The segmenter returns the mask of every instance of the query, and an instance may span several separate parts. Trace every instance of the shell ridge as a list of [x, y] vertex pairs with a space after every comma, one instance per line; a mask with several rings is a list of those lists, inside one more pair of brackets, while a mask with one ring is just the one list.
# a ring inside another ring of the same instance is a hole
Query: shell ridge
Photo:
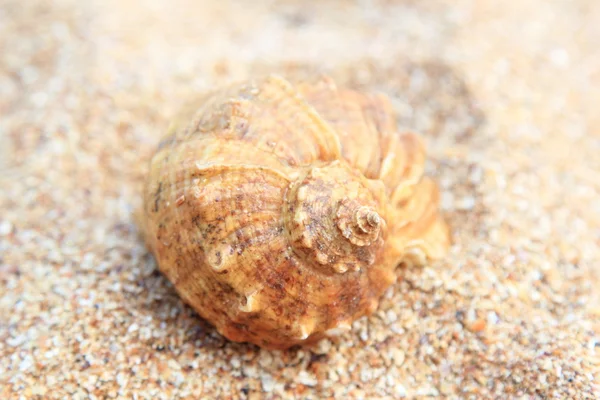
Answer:
[[327, 150], [326, 154], [330, 153], [332, 154], [324, 159], [329, 160], [333, 160], [341, 158], [341, 145], [339, 137], [334, 128], [325, 120], [321, 117], [317, 111], [304, 97], [300, 91], [289, 82], [279, 75], [270, 75], [267, 79], [276, 83], [287, 90], [294, 97], [292, 97], [301, 110], [305, 112], [314, 126], [322, 129], [319, 129], [321, 136], [315, 136], [314, 139], [318, 140], [321, 148]]

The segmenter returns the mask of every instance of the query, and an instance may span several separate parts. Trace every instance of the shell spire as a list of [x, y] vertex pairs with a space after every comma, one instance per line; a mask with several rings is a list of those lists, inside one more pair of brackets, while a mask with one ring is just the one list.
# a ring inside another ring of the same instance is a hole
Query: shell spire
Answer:
[[275, 75], [224, 89], [204, 98], [192, 114], [173, 125], [154, 156], [145, 188], [143, 224], [147, 243], [157, 259], [160, 270], [173, 282], [180, 296], [230, 340], [251, 342], [267, 348], [285, 348], [346, 331], [353, 321], [376, 310], [381, 293], [395, 281], [394, 267], [404, 261], [425, 262], [427, 258], [443, 254], [449, 239], [447, 228], [437, 213], [437, 187], [422, 176], [425, 149], [414, 134], [398, 134], [389, 101], [384, 97], [337, 88], [331, 80], [293, 84]]
[[284, 213], [285, 224], [295, 253], [314, 269], [326, 274], [343, 273], [349, 270], [356, 271], [373, 264], [383, 244], [384, 228], [385, 223], [377, 210], [384, 208], [384, 192], [371, 190], [373, 185], [359, 173], [340, 160], [323, 166], [311, 168], [306, 175], [293, 184], [286, 202], [287, 209]]

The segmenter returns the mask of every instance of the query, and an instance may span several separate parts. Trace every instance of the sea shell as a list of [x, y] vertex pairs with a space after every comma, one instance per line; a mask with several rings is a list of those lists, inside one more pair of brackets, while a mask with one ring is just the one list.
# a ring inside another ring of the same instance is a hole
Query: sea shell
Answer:
[[143, 232], [161, 270], [174, 285], [180, 296], [229, 340], [253, 343], [266, 348], [284, 348], [314, 341], [349, 330], [353, 320], [377, 310], [379, 297], [396, 279], [395, 268], [401, 263], [421, 264], [443, 254], [449, 242], [448, 228], [438, 214], [439, 193], [435, 184], [423, 176], [425, 156], [423, 144], [414, 133], [398, 134], [392, 106], [386, 97], [337, 87], [330, 78], [295, 85], [275, 75], [220, 90], [205, 98], [189, 118], [171, 128], [152, 160], [144, 191]]

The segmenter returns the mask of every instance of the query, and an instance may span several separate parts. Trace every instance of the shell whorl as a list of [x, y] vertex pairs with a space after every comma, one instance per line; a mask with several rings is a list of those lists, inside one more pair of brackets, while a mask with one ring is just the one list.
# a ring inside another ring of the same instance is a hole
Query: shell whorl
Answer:
[[314, 269], [327, 274], [344, 273], [349, 270], [358, 271], [373, 264], [384, 243], [385, 223], [383, 216], [383, 186], [378, 192], [374, 183], [370, 182], [339, 160], [324, 166], [312, 168], [301, 178], [292, 184], [287, 196], [284, 213], [285, 226], [295, 253]]
[[393, 269], [410, 254], [440, 255], [448, 243], [447, 227], [437, 215], [438, 191], [431, 181], [422, 180], [424, 150], [415, 134], [398, 135], [390, 103], [386, 98], [338, 88], [329, 80], [294, 85], [281, 78], [272, 76], [226, 89], [203, 99], [192, 115], [183, 115], [164, 138], [152, 160], [144, 194], [144, 236], [160, 267], [186, 302], [230, 340], [251, 342], [267, 348], [285, 348], [346, 330], [354, 320], [377, 309], [379, 296], [397, 279]]

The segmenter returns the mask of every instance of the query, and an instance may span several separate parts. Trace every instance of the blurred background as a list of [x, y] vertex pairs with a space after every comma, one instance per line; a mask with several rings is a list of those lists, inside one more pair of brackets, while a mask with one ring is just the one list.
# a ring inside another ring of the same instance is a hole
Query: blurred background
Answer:
[[[393, 398], [427, 396], [502, 398], [519, 396], [572, 398], [597, 396], [597, 350], [600, 327], [600, 201], [600, 2], [592, 0], [263, 1], [76, 1], [1, 1], [0, 11], [0, 398], [102, 397], [181, 398]], [[316, 348], [277, 353], [226, 342], [180, 301], [139, 240], [131, 213], [140, 205], [140, 185], [152, 153], [176, 112], [198, 93], [225, 83], [272, 72], [296, 78], [326, 73], [342, 85], [389, 94], [398, 115], [398, 128], [416, 130], [429, 145], [428, 172], [442, 185], [442, 207], [454, 231], [455, 243], [447, 259], [418, 271], [398, 271], [402, 281], [389, 291], [375, 316], [357, 322], [340, 343], [323, 342]]]
[[[95, 97], [96, 110], [109, 101], [123, 113], [148, 112], [155, 118], [166, 118], [185, 101], [186, 92], [201, 90], [258, 73], [300, 68], [326, 70], [345, 69], [357, 84], [368, 83], [372, 75], [381, 81], [380, 90], [420, 90], [429, 103], [441, 102], [431, 91], [453, 91], [447, 86], [465, 85], [490, 118], [498, 119], [497, 127], [513, 139], [543, 146], [564, 146], [553, 141], [563, 135], [574, 149], [582, 147], [575, 144], [598, 124], [597, 97], [599, 12], [593, 1], [530, 1], [526, 2], [466, 1], [347, 1], [331, 0], [316, 2], [292, 1], [171, 1], [35, 2], [3, 2], [0, 17], [2, 55], [0, 111], [16, 118], [4, 119], [2, 129], [4, 141], [2, 163], [7, 166], [21, 162], [57, 130], [47, 124], [43, 131], [15, 127], [29, 118], [18, 118], [27, 111], [41, 119], [56, 104], [72, 119], [84, 96]], [[442, 129], [443, 121], [434, 126], [412, 110], [401, 110], [409, 125], [427, 133]], [[438, 75], [443, 68], [447, 78], [430, 85], [424, 75]], [[56, 116], [45, 122], [59, 124]], [[531, 115], [537, 106], [542, 114]], [[335, 77], [341, 81], [351, 78]]]

